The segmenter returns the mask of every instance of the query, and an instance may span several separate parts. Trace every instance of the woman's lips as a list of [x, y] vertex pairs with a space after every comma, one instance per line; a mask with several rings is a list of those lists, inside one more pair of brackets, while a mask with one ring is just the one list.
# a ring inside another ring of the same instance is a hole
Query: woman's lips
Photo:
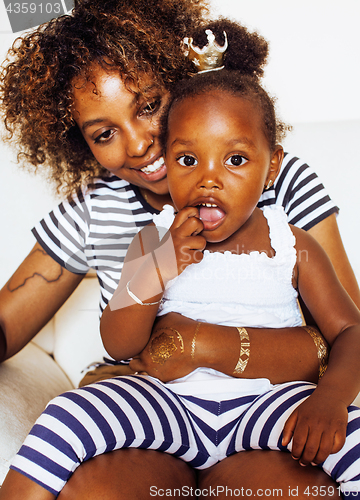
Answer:
[[152, 182], [160, 180], [167, 176], [166, 166], [164, 162], [164, 158], [160, 157], [151, 164], [145, 166], [137, 171], [142, 178], [149, 182]]

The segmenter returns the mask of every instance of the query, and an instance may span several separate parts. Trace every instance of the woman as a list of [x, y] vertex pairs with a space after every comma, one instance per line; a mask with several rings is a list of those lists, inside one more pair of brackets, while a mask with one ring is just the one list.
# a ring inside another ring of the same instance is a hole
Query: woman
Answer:
[[[73, 17], [65, 17], [30, 35], [17, 54], [18, 65], [9, 67], [2, 84], [3, 104], [7, 110], [7, 123], [10, 129], [20, 130], [22, 145], [33, 165], [40, 165], [45, 159], [53, 165], [53, 179], [60, 184], [64, 176], [69, 192], [74, 192], [86, 178], [94, 186], [64, 204], [36, 229], [39, 241], [10, 281], [27, 285], [12, 293], [6, 285], [1, 292], [1, 323], [4, 333], [2, 359], [11, 356], [27, 343], [52, 316], [80, 282], [95, 254], [85, 254], [91, 246], [84, 238], [92, 220], [86, 213], [81, 220], [80, 213], [90, 207], [94, 209], [90, 215], [101, 212], [101, 201], [109, 213], [109, 197], [123, 198], [123, 211], [131, 202], [138, 219], [132, 227], [133, 234], [149, 222], [151, 213], [161, 208], [168, 198], [158, 138], [157, 114], [161, 115], [164, 97], [172, 82], [195, 69], [183, 58], [180, 42], [201, 20], [202, 4], [187, 2], [134, 2], [132, 6], [117, 4], [116, 10], [110, 1], [102, 5], [104, 12], [79, 5]], [[125, 450], [97, 458], [79, 468], [61, 494], [62, 498], [87, 494], [99, 498], [99, 490], [109, 498], [120, 489], [124, 495], [137, 491], [139, 498], [145, 498], [152, 484], [170, 488], [185, 484], [195, 487], [194, 472], [174, 458], [157, 453]], [[229, 487], [247, 484], [248, 474], [239, 479], [239, 467], [251, 466], [257, 455], [239, 454], [231, 457], [199, 477], [200, 487], [221, 485], [224, 473]], [[329, 253], [336, 267], [345, 258], [339, 235], [334, 230], [336, 208], [332, 204], [323, 211], [321, 221], [310, 229]], [[314, 469], [304, 471], [290, 460], [272, 456], [266, 469], [272, 477], [292, 477], [293, 486], [315, 484], [326, 479]], [[121, 272], [121, 267], [110, 264], [97, 269], [103, 293], [103, 307], [111, 295]], [[129, 109], [129, 113], [122, 111], [120, 123], [103, 123], [101, 115], [82, 117], [92, 110], [94, 103], [105, 104], [110, 111], [119, 102], [122, 110]], [[120, 153], [126, 153], [120, 174], [103, 144], [117, 137], [118, 130], [122, 131]], [[266, 43], [254, 34], [252, 39], [256, 49], [253, 60], [254, 70], [261, 74], [267, 53]], [[347, 263], [340, 277], [356, 301], [358, 292], [350, 267]], [[69, 237], [53, 247], [56, 236], [45, 237], [60, 227], [61, 239], [67, 231]], [[294, 164], [288, 154], [287, 171], [278, 179], [289, 183], [287, 175]], [[100, 62], [100, 68], [116, 79], [99, 77], [94, 61]], [[112, 93], [106, 94], [106, 84], [115, 82], [116, 100]], [[120, 478], [115, 472], [121, 466], [127, 485], [119, 484]], [[48, 280], [28, 279], [35, 271]], [[32, 314], [37, 303], [42, 305], [42, 314]], [[150, 82], [138, 77], [150, 71], [152, 77]], [[276, 197], [276, 185], [268, 193]], [[253, 474], [253, 484], [262, 485]], [[144, 480], [140, 483], [137, 478], [140, 472]], [[125, 251], [120, 247], [120, 262]], [[137, 106], [135, 115], [130, 105]], [[131, 236], [127, 230], [128, 245]], [[110, 243], [106, 237], [99, 240]], [[105, 170], [116, 173], [111, 176]], [[75, 246], [69, 249], [69, 241]]]

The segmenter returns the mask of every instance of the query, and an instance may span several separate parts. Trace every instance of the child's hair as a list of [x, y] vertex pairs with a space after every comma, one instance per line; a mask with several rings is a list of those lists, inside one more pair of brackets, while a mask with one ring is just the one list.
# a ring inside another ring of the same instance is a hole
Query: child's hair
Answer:
[[260, 84], [260, 79], [263, 75], [263, 66], [265, 65], [268, 52], [267, 42], [256, 33], [249, 33], [247, 29], [239, 24], [222, 18], [196, 30], [193, 36], [193, 45], [202, 48], [207, 42], [206, 30], [210, 29], [215, 36], [216, 41], [221, 47], [226, 39], [223, 34], [225, 31], [228, 41], [228, 48], [225, 53], [223, 63], [224, 69], [196, 74], [190, 78], [184, 79], [172, 87], [172, 97], [168, 105], [168, 112], [164, 114], [162, 125], [162, 143], [166, 145], [167, 135], [167, 118], [170, 110], [178, 103], [185, 99], [216, 91], [223, 91], [252, 101], [263, 115], [264, 133], [269, 143], [270, 151], [274, 150], [277, 144], [281, 142], [291, 127], [277, 118], [275, 110], [275, 99], [269, 96]]
[[72, 117], [71, 108], [73, 103], [72, 82], [74, 78], [80, 76], [87, 80], [91, 66], [96, 63], [106, 68], [118, 70], [124, 81], [132, 81], [141, 85], [141, 74], [151, 74], [154, 84], [161, 89], [167, 88], [175, 81], [192, 70], [192, 65], [184, 57], [181, 47], [181, 42], [188, 32], [199, 25], [207, 11], [206, 0], [78, 0], [73, 14], [55, 19], [14, 42], [0, 76], [0, 91], [1, 109], [9, 139], [17, 144], [20, 158], [37, 169], [40, 164], [45, 166], [58, 191], [62, 186], [66, 195], [75, 192], [84, 181], [89, 182], [94, 177], [106, 171], [96, 161]]

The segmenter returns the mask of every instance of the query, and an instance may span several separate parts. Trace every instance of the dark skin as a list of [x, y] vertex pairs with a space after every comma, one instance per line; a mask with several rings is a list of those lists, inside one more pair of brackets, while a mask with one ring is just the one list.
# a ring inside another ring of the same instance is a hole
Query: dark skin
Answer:
[[[102, 318], [102, 334], [105, 346], [111, 355], [119, 359], [134, 355], [141, 345], [145, 347], [150, 338], [158, 307], [157, 303], [163, 295], [157, 277], [160, 272], [164, 285], [179, 274], [190, 264], [202, 261], [202, 250], [237, 252], [236, 248], [242, 248], [244, 252], [263, 251], [272, 256], [267, 224], [260, 210], [255, 208], [262, 186], [278, 173], [282, 157], [280, 148], [270, 151], [262, 127], [261, 117], [249, 101], [227, 94], [221, 95], [214, 93], [192, 98], [191, 107], [185, 99], [170, 112], [168, 145], [166, 157], [170, 190], [175, 206], [179, 211], [169, 231], [173, 241], [166, 240], [160, 247], [153, 247], [153, 238], [148, 238], [150, 249], [154, 250], [158, 264], [156, 270], [152, 255], [129, 260], [117, 290]], [[329, 454], [338, 452], [344, 444], [347, 421], [347, 407], [359, 392], [360, 373], [357, 360], [360, 354], [360, 313], [338, 281], [329, 260], [319, 244], [299, 228], [291, 228], [295, 236], [298, 260], [294, 270], [294, 281], [304, 301], [332, 349], [329, 367], [314, 393], [292, 413], [285, 425], [282, 444], [286, 446], [293, 437], [292, 455], [303, 465], [320, 464]], [[214, 205], [215, 214], [222, 213], [221, 217], [199, 220], [198, 206], [205, 203]], [[148, 303], [147, 307], [135, 303], [125, 287], [125, 282], [129, 282], [134, 295]]]
[[[194, 478], [194, 471], [181, 461], [167, 454], [145, 450], [119, 450], [95, 458], [79, 467], [61, 493], [58, 499], [84, 498], [98, 500], [101, 492], [104, 499], [111, 500], [120, 497], [120, 491], [125, 491], [123, 498], [129, 499], [120, 478], [126, 477], [126, 485], [134, 494], [133, 498], [149, 498], [149, 484], [173, 488], [185, 485], [206, 487], [221, 484], [236, 487], [240, 485], [261, 485], [264, 480], [264, 470], [268, 473], [269, 477], [276, 478], [276, 486], [284, 490], [284, 497], [288, 489], [290, 478], [294, 487], [299, 486], [299, 498], [306, 500], [308, 496], [302, 494], [308, 486], [327, 485], [336, 486], [334, 482], [319, 469], [299, 467], [289, 454], [271, 452], [271, 461], [260, 451], [251, 452], [249, 456], [251, 460], [247, 462], [248, 453], [241, 453], [227, 459], [207, 471], [196, 472], [197, 482]], [[16, 274], [17, 290], [12, 292], [6, 286], [1, 292], [2, 299], [1, 304], [6, 300], [13, 305], [6, 317], [7, 333], [18, 332], [17, 336], [11, 336], [10, 339], [19, 341], [9, 343], [13, 352], [20, 347], [20, 334], [29, 329], [29, 336], [47, 321], [39, 315], [32, 315], [30, 306], [26, 315], [27, 325], [24, 329], [24, 317], [22, 313], [26, 308], [30, 290], [34, 290], [33, 303], [34, 308], [37, 299], [42, 298], [43, 311], [48, 310], [49, 317], [69, 290], [74, 289], [82, 278], [64, 269], [58, 281], [60, 266], [41, 251], [36, 251], [29, 256]], [[31, 491], [35, 500], [55, 498], [48, 492], [29, 479], [11, 470], [0, 491], [0, 498], [18, 498], [23, 500]], [[287, 355], [291, 366], [291, 353], [296, 359], [301, 352], [303, 359], [302, 367], [308, 372], [316, 373], [318, 364], [316, 353], [311, 338], [301, 329], [290, 330], [286, 334], [294, 335], [294, 339], [298, 335], [299, 353], [292, 351]], [[209, 331], [209, 343], [206, 342], [207, 330], [203, 330], [197, 344], [197, 357], [208, 356], [215, 360], [213, 348], [214, 344]], [[185, 329], [184, 318], [170, 318], [172, 326], [181, 330], [185, 341], [187, 331], [192, 338], [194, 326], [191, 327], [191, 320], [185, 320], [189, 324]], [[229, 349], [222, 343], [227, 352], [238, 350], [239, 339], [229, 327], [228, 335], [222, 336], [230, 341]], [[284, 346], [284, 340], [275, 334], [272, 344], [275, 358]], [[137, 477], [146, 475], [149, 479], [145, 482], [139, 482]], [[260, 351], [270, 352], [263, 343], [259, 343]], [[246, 465], [253, 467], [251, 477], [246, 470]], [[213, 365], [226, 372], [226, 355], [224, 366]], [[255, 356], [255, 338], [254, 336], [252, 352]], [[167, 474], [161, 474], [161, 482], [158, 472], [168, 470]], [[255, 357], [247, 367], [251, 370]], [[124, 476], [118, 474], [119, 469], [124, 471]], [[227, 369], [233, 369], [232, 361]], [[168, 369], [169, 363], [161, 367]], [[40, 250], [37, 244], [33, 250]], [[44, 278], [37, 276], [43, 272]], [[330, 494], [324, 498], [333, 498]], [[306, 373], [301, 378], [306, 380]], [[26, 283], [26, 286], [17, 286]], [[19, 299], [16, 303], [13, 298]]]
[[[38, 252], [35, 264], [27, 257], [16, 273], [19, 278], [19, 285], [26, 282], [26, 286], [11, 291], [5, 286], [0, 293], [0, 335], [3, 350], [1, 359], [6, 359], [23, 347], [48, 321], [81, 281], [82, 277], [63, 270], [63, 274], [59, 276], [60, 266], [47, 255]], [[354, 275], [345, 253], [337, 227], [335, 216], [330, 216], [309, 230], [327, 251], [342, 282], [356, 303], [360, 306], [360, 296]], [[328, 483], [329, 479], [323, 472], [312, 468], [293, 468], [293, 462], [290, 455], [282, 454], [282, 468], [288, 467], [288, 473], [278, 474], [279, 454], [271, 452], [272, 458], [266, 462], [266, 470], [270, 471], [271, 475], [278, 478], [279, 487], [287, 488], [289, 474], [297, 484], [310, 485], [314, 480], [314, 470], [318, 475], [318, 482]], [[75, 472], [72, 483], [75, 489], [74, 497], [99, 498], [94, 487], [96, 482], [92, 479], [98, 465], [104, 461], [104, 457], [97, 457]], [[144, 455], [127, 475], [127, 483], [133, 481], [134, 488], [139, 486], [138, 476], [146, 463], [149, 474], [153, 473], [156, 479], [157, 464], [163, 468], [165, 460], [173, 465], [172, 456], [155, 453], [148, 462], [148, 451], [136, 450], [138, 457]], [[127, 457], [125, 449], [108, 454], [101, 490], [104, 498], [114, 498], [110, 485], [120, 470], [125, 464], [120, 458], [125, 455]], [[150, 182], [143, 190], [148, 194], [151, 205], [158, 208], [162, 207], [167, 191], [165, 187], [160, 194], [155, 194]], [[30, 483], [35, 489], [34, 498], [41, 499], [39, 489], [33, 482], [13, 471], [9, 477], [16, 475], [16, 491], [21, 492], [21, 481], [25, 482], [25, 491], [29, 491]], [[240, 465], [234, 476], [242, 482], [249, 478], [248, 474], [240, 475], [248, 454], [238, 454], [230, 459]], [[147, 157], [156, 157], [159, 153], [159, 144], [155, 135], [155, 142], [142, 154]], [[206, 478], [212, 485], [211, 476], [216, 480], [216, 472], [220, 466], [222, 471], [229, 459], [207, 471]], [[257, 477], [258, 468], [253, 467], [252, 476], [255, 485], [263, 476], [262, 467]], [[263, 457], [262, 452], [251, 452], [253, 458], [257, 456], [260, 464]], [[4, 499], [9, 483], [8, 479], [0, 492]], [[168, 487], [178, 482], [172, 483], [172, 479], [169, 465]], [[231, 349], [236, 350], [238, 346], [238, 338], [232, 337], [236, 343]], [[309, 338], [304, 336], [304, 346], [308, 346]], [[149, 142], [144, 129], [144, 142]], [[67, 484], [60, 496], [67, 493]], [[7, 341], [7, 349], [5, 353], [5, 336]], [[40, 246], [36, 245], [33, 250], [39, 250]], [[192, 471], [188, 481], [193, 480]], [[206, 337], [203, 330], [202, 342]], [[25, 498], [19, 493], [18, 498]], [[210, 342], [210, 352], [212, 348], [212, 342]], [[185, 479], [186, 472], [182, 470]], [[138, 498], [147, 498], [144, 495]], [[37, 314], [32, 314], [35, 309]], [[49, 271], [51, 275], [48, 281]]]

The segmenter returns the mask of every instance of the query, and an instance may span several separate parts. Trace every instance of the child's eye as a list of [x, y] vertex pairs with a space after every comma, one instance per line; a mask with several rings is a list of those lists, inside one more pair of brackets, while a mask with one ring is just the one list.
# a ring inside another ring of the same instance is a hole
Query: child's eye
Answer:
[[235, 154], [226, 160], [225, 164], [231, 166], [240, 166], [246, 163], [248, 160], [244, 157], [239, 154]]
[[197, 160], [192, 156], [188, 155], [184, 155], [178, 158], [177, 157], [177, 162], [182, 166], [191, 167], [189, 166], [194, 166], [197, 164]]
[[94, 143], [96, 144], [101, 143], [105, 143], [109, 141], [112, 137], [114, 133], [114, 130], [112, 129], [108, 129], [100, 134], [94, 139]]
[[145, 115], [152, 115], [156, 113], [159, 109], [161, 105], [161, 100], [157, 99], [146, 104], [139, 114], [140, 116]]

